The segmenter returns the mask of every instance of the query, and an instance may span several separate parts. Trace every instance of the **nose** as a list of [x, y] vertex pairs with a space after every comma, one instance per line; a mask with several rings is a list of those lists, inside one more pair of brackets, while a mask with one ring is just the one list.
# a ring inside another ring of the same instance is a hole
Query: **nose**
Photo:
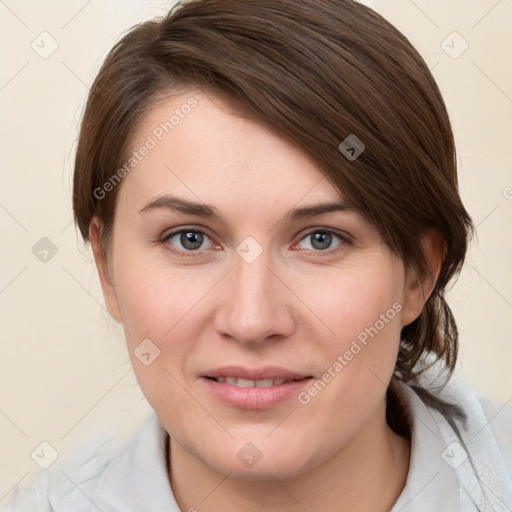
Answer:
[[217, 310], [215, 317], [215, 327], [220, 334], [246, 345], [257, 344], [267, 340], [272, 340], [276, 341], [290, 336], [296, 327], [292, 313], [292, 298], [290, 292], [283, 283], [282, 279], [276, 276], [277, 272], [271, 268], [268, 254], [264, 252], [254, 261], [249, 263], [235, 253], [233, 270], [229, 272], [222, 284], [222, 291], [221, 304]]

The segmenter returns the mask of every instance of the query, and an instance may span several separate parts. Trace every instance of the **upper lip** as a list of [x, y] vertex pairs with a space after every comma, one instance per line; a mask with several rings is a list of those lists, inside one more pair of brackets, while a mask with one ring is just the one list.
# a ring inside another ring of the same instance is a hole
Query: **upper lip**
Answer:
[[216, 378], [221, 377], [236, 377], [250, 380], [279, 379], [294, 380], [308, 378], [310, 375], [303, 373], [291, 371], [284, 368], [273, 366], [269, 366], [253, 369], [240, 366], [225, 366], [207, 371], [204, 375], [206, 377]]

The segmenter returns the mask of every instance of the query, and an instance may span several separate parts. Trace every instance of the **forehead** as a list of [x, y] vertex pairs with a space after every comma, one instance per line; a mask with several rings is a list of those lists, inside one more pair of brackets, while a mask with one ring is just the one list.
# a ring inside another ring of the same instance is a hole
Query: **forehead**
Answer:
[[219, 98], [203, 92], [192, 90], [157, 102], [141, 119], [133, 137], [130, 149], [132, 168], [125, 178], [118, 201], [142, 208], [147, 200], [155, 196], [167, 193], [215, 204], [230, 206], [242, 205], [246, 208], [263, 208], [285, 206], [289, 207], [303, 200], [314, 200], [337, 201], [341, 196], [306, 153], [297, 145], [269, 125], [234, 111], [231, 107]]

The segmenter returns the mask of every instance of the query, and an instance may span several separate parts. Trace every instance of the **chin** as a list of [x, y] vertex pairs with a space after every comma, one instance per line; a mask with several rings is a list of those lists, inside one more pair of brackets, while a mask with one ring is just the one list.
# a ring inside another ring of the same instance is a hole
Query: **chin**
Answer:
[[299, 466], [295, 460], [292, 465], [272, 460], [267, 460], [265, 464], [261, 461], [251, 468], [244, 468], [239, 464], [233, 464], [231, 461], [220, 467], [211, 468], [217, 472], [229, 477], [231, 479], [251, 481], [259, 481], [282, 480], [295, 477], [301, 473], [306, 472], [306, 468]]
[[306, 454], [301, 446], [294, 447], [286, 446], [282, 443], [272, 443], [262, 438], [259, 446], [264, 445], [261, 449], [257, 448], [259, 442], [236, 442], [217, 455], [214, 460], [202, 460], [213, 470], [234, 479], [247, 480], [268, 480], [292, 478], [311, 469], [314, 465], [313, 461]]

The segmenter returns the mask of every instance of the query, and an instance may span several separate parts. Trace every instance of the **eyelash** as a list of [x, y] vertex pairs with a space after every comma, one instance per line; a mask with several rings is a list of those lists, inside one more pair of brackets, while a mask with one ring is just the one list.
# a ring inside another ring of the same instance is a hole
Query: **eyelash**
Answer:
[[[308, 253], [320, 256], [325, 255], [331, 255], [343, 249], [344, 246], [354, 244], [351, 238], [348, 234], [329, 228], [312, 228], [301, 237], [294, 245], [304, 240], [309, 236], [316, 233], [330, 234], [340, 239], [340, 243], [332, 249], [318, 250], [302, 250]], [[198, 257], [202, 256], [205, 250], [181, 251], [174, 248], [169, 244], [167, 244], [168, 240], [177, 235], [182, 233], [189, 232], [198, 233], [210, 238], [214, 244], [218, 245], [207, 233], [199, 229], [184, 227], [166, 234], [160, 242], [166, 245], [167, 250], [182, 257]]]

